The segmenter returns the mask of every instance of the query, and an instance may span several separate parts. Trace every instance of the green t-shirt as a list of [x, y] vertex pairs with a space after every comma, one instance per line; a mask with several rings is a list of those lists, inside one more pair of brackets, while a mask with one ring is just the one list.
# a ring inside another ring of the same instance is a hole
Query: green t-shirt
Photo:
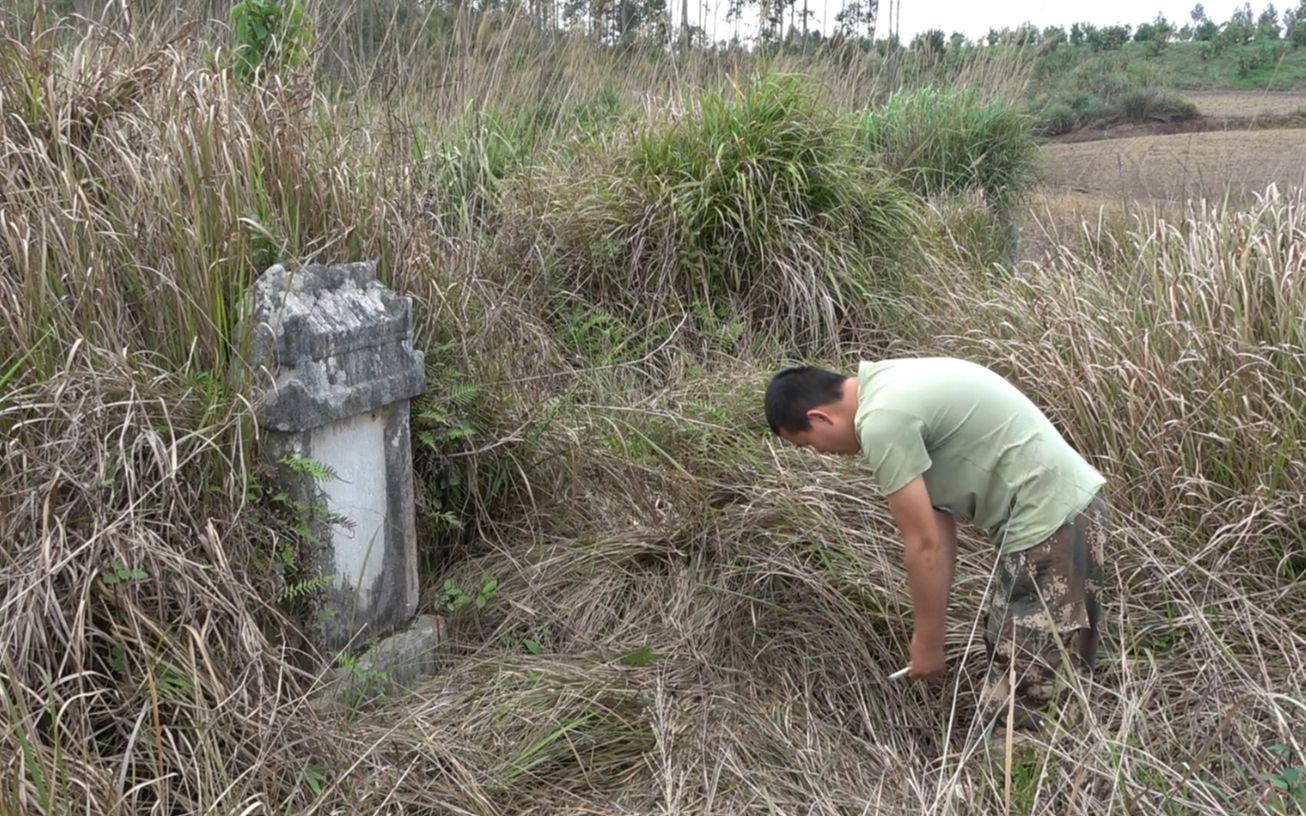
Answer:
[[952, 358], [918, 358], [863, 362], [858, 370], [859, 402], [855, 425], [863, 457], [882, 492], [888, 496], [923, 474], [932, 504], [980, 527], [1002, 553], [1018, 552], [1040, 543], [1087, 506], [1106, 480], [1072, 449], [1047, 418], [1027, 397], [996, 373], [974, 363]]

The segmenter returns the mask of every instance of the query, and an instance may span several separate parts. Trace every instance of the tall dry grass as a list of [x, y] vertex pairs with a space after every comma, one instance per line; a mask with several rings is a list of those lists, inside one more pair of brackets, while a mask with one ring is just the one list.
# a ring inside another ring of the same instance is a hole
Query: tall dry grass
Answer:
[[[1294, 812], [1293, 769], [1306, 766], [1301, 611], [1302, 244], [1306, 220], [1300, 193], [1272, 195], [1249, 211], [1198, 210], [1183, 225], [1148, 223], [1002, 276], [955, 262], [968, 248], [935, 246], [895, 341], [845, 349], [827, 362], [850, 366], [855, 355], [951, 351], [998, 366], [1032, 394], [1111, 478], [1115, 515], [1111, 633], [1096, 686], [1070, 702], [1049, 731], [1013, 749], [988, 739], [971, 714], [986, 665], [974, 642], [992, 554], [967, 537], [947, 640], [953, 673], [937, 687], [888, 683], [907, 651], [910, 606], [891, 521], [855, 466], [776, 447], [759, 415], [762, 384], [793, 348], [736, 342], [729, 313], [706, 346], [664, 330], [559, 314], [554, 292], [540, 291], [531, 256], [432, 207], [435, 173], [411, 139], [430, 113], [384, 102], [385, 76], [463, 116], [474, 89], [510, 113], [518, 94], [595, 97], [607, 79], [643, 83], [573, 41], [541, 45], [526, 68], [461, 44], [466, 84], [445, 92], [425, 67], [385, 55], [354, 97], [295, 76], [262, 90], [231, 86], [196, 33], [171, 42], [71, 29], [58, 41], [7, 34], [0, 72], [0, 316], [0, 542], [0, 811], [20, 813], [1150, 813], [1245, 814]], [[500, 588], [484, 609], [444, 610], [449, 636], [439, 675], [408, 695], [329, 712], [309, 704], [319, 671], [295, 637], [277, 554], [291, 539], [265, 500], [246, 404], [225, 386], [236, 301], [252, 275], [270, 260], [349, 259], [378, 256], [392, 285], [416, 296], [433, 383], [415, 445], [426, 609], [436, 609], [444, 580], [473, 588], [492, 575]], [[536, 174], [495, 175], [511, 196], [530, 195]], [[659, 106], [691, 97], [652, 83]], [[563, 155], [554, 171], [582, 172]]]

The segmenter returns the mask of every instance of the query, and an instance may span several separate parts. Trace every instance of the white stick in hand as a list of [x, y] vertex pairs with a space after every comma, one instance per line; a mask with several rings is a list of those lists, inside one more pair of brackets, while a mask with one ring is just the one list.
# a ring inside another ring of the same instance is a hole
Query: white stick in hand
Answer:
[[910, 667], [906, 667], [890, 674], [889, 677], [890, 680], [896, 680], [903, 677], [907, 675]]

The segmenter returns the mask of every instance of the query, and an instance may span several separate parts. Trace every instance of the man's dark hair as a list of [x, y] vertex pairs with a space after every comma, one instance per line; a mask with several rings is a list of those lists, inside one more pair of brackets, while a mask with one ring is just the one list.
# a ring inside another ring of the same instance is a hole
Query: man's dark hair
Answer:
[[785, 369], [774, 375], [768, 386], [765, 397], [766, 418], [773, 432], [779, 436], [780, 431], [801, 432], [809, 430], [811, 425], [806, 413], [814, 408], [838, 402], [842, 397], [842, 386], [847, 377], [827, 370], [809, 366], [800, 366]]

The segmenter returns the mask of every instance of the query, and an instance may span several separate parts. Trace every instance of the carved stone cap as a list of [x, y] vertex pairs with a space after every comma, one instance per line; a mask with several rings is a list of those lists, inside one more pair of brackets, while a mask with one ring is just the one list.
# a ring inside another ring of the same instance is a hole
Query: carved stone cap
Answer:
[[292, 272], [279, 265], [269, 268], [252, 286], [248, 302], [249, 366], [253, 374], [255, 413], [260, 425], [284, 432], [302, 431], [368, 412], [421, 393], [425, 387], [425, 370], [421, 353], [413, 348], [411, 333], [411, 300], [388, 289], [376, 279], [375, 261], [328, 265], [311, 265]]

